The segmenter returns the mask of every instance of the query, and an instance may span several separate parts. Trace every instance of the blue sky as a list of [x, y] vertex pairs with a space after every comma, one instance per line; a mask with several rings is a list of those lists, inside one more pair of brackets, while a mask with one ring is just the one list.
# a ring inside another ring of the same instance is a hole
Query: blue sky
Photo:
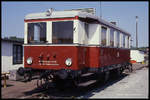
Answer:
[[[23, 37], [24, 35], [24, 19], [25, 15], [29, 13], [44, 12], [48, 9], [50, 8], [54, 8], [56, 10], [63, 10], [81, 8], [95, 8], [96, 10], [96, 15], [99, 16], [100, 16], [100, 4], [98, 1], [90, 2], [77, 2], [73, 1], [69, 2], [53, 2], [27, 2], [4, 2], [4, 1], [0, 4], [2, 4], [2, 29], [2, 37], [11, 36]], [[132, 45], [135, 46], [135, 41], [136, 23], [135, 16], [137, 16], [139, 17], [138, 24], [138, 41], [139, 47], [144, 46], [148, 46], [149, 44], [148, 21], [149, 23], [148, 14], [148, 6], [149, 6], [148, 2], [118, 2], [114, 1], [116, 2], [101, 2], [102, 8], [101, 10], [102, 16], [103, 19], [110, 22], [111, 21], [116, 21], [118, 26], [123, 29], [127, 31], [131, 34], [133, 40]]]

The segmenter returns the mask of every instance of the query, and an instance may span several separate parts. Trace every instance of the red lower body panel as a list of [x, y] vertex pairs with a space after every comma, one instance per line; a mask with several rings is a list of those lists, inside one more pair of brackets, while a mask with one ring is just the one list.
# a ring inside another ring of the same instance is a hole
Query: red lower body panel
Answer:
[[[62, 69], [68, 69], [77, 70], [82, 69], [86, 67], [96, 68], [101, 67], [108, 66], [114, 64], [118, 64], [126, 62], [130, 62], [130, 50], [128, 49], [111, 48], [105, 47], [98, 47], [72, 46], [24, 46], [24, 66], [26, 67], [30, 67], [36, 69], [53, 69], [57, 70]], [[72, 60], [72, 64], [70, 67], [66, 66], [65, 61], [67, 58], [71, 58]], [[33, 61], [34, 62], [30, 65], [28, 65], [26, 61], [28, 57], [32, 57]], [[43, 63], [40, 63], [41, 57]]]
[[[78, 66], [78, 60], [77, 62], [78, 56], [78, 48], [75, 46], [24, 46], [24, 61], [25, 67], [30, 67], [36, 69], [56, 69], [54, 70], [63, 69], [71, 69], [76, 70], [80, 68], [80, 66]], [[65, 61], [67, 58], [71, 58], [73, 62], [72, 61], [72, 65], [73, 66], [69, 67], [65, 65]], [[29, 65], [28, 65], [26, 61], [28, 57], [32, 57], [33, 59], [33, 64]], [[43, 63], [41, 65], [40, 61], [41, 59]]]

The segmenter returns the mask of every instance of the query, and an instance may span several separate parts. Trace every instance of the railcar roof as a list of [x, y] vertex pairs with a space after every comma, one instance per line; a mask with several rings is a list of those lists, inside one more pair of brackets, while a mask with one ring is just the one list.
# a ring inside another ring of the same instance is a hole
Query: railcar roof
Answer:
[[93, 15], [90, 13], [78, 11], [52, 11], [52, 12], [49, 17], [47, 14], [49, 13], [45, 12], [37, 13], [32, 13], [25, 16], [25, 20], [36, 19], [41, 19], [54, 18], [58, 18], [73, 17], [78, 16], [82, 18], [90, 18], [95, 19], [101, 23], [106, 25], [110, 27], [112, 27], [120, 31], [126, 33], [124, 34], [130, 35], [129, 32], [128, 32], [124, 30], [109, 22], [105, 21], [105, 20], [98, 17], [94, 15]]

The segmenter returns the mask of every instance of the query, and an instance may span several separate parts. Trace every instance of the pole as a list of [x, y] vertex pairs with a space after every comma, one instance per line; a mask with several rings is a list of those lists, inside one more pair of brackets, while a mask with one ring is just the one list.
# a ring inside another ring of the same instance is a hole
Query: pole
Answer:
[[101, 0], [100, 2], [100, 18], [102, 18], [102, 11], [101, 4]]
[[138, 16], [136, 16], [136, 48], [138, 48]]

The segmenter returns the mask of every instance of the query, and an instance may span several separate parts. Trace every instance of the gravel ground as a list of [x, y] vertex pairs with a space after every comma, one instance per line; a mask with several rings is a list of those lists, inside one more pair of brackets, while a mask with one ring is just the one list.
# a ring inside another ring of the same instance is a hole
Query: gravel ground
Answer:
[[[30, 82], [24, 83], [25, 82], [13, 81], [7, 80], [7, 88], [1, 88], [2, 92], [1, 93], [2, 98], [38, 98], [36, 97], [41, 98], [41, 95], [43, 95], [48, 98], [52, 98], [54, 94], [55, 99], [60, 97], [60, 95], [68, 95], [64, 97], [79, 98], [148, 98], [149, 88], [149, 83], [148, 76], [149, 72], [148, 67], [144, 67], [147, 65], [139, 64], [133, 64], [133, 70], [135, 70], [131, 73], [125, 74], [125, 76], [121, 77], [121, 78], [109, 81], [107, 84], [101, 85], [98, 83], [94, 84], [94, 86], [83, 87], [87, 89], [83, 94], [80, 90], [73, 90], [65, 92], [66, 91], [61, 92], [55, 89], [50, 88], [48, 91], [44, 93], [43, 90], [37, 89], [36, 86], [36, 80], [34, 80]], [[1, 82], [3, 83], [2, 80]], [[37, 96], [38, 95], [40, 96]]]
[[[148, 98], [149, 94], [148, 96], [149, 90], [149, 83], [148, 76], [149, 72], [147, 68], [144, 68], [140, 70], [137, 70], [123, 79], [116, 83], [108, 87], [106, 87], [103, 91], [103, 88], [100, 88], [92, 91], [84, 96], [86, 98]], [[108, 84], [110, 84], [109, 82]]]

